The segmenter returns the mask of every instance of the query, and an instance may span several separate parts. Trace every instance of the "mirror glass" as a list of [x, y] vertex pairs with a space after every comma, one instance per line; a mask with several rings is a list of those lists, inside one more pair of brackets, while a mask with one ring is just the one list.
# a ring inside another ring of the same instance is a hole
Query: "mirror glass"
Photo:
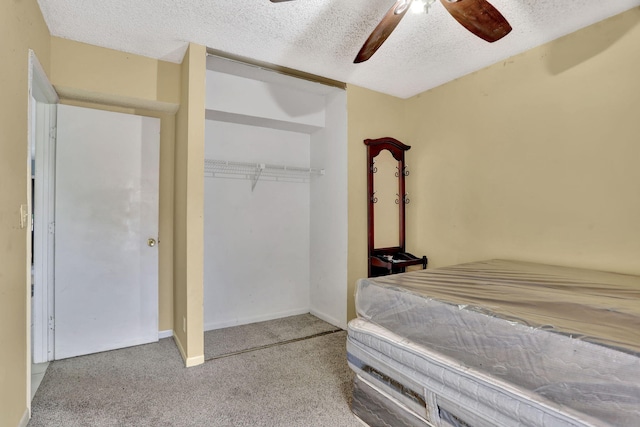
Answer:
[[397, 203], [399, 188], [399, 178], [395, 175], [398, 171], [399, 162], [393, 157], [390, 151], [386, 150], [382, 150], [374, 159], [374, 165], [377, 171], [373, 176], [374, 197], [378, 199], [374, 206], [374, 247], [378, 248], [395, 247], [399, 245], [399, 207]]

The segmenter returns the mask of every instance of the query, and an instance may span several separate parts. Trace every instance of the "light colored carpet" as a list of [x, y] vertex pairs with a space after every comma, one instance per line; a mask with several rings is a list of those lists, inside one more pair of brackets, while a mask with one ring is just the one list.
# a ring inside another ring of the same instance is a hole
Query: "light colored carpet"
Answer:
[[33, 401], [30, 427], [45, 426], [267, 426], [309, 426], [352, 427], [361, 426], [349, 409], [353, 375], [347, 366], [345, 348], [346, 332], [341, 331], [211, 360], [201, 366], [185, 369], [173, 339], [164, 339], [157, 343], [59, 361], [51, 363]]

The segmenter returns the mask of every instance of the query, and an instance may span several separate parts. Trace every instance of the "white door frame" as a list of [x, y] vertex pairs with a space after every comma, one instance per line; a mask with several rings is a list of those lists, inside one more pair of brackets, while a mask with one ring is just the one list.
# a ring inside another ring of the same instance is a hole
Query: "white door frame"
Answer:
[[34, 165], [33, 175], [34, 181], [33, 204], [29, 210], [33, 215], [33, 278], [32, 283], [33, 295], [32, 302], [33, 310], [31, 318], [33, 328], [32, 347], [32, 360], [35, 364], [53, 360], [53, 296], [54, 250], [55, 158], [56, 114], [59, 98], [37, 58], [34, 52], [29, 50], [29, 104], [28, 127], [30, 150], [30, 167]]

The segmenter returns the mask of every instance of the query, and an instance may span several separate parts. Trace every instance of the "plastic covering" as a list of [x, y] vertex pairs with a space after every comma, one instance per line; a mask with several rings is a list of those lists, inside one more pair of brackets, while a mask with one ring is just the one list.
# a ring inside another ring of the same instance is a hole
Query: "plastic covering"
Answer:
[[[359, 280], [356, 293], [357, 322], [350, 326], [348, 348], [353, 369], [376, 364], [381, 371], [406, 372], [404, 383], [414, 382], [414, 378], [443, 375], [443, 363], [451, 366], [447, 375], [462, 375], [461, 379], [442, 381], [457, 386], [456, 393], [468, 399], [485, 400], [489, 412], [495, 410], [499, 395], [506, 393], [519, 402], [514, 409], [531, 418], [531, 425], [593, 425], [636, 426], [640, 417], [640, 277], [503, 260], [493, 260], [430, 270]], [[473, 414], [461, 418], [470, 425], [482, 425], [480, 419], [474, 424]], [[430, 382], [426, 379], [411, 385], [413, 390]], [[532, 401], [532, 410], [525, 408], [522, 399]], [[471, 391], [462, 389], [462, 384], [468, 380]], [[569, 421], [560, 421], [565, 414]]]

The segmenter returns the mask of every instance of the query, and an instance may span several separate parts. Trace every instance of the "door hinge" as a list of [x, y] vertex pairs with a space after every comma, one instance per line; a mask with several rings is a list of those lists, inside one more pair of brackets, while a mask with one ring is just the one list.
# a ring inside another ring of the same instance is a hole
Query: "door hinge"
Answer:
[[55, 327], [54, 317], [52, 316], [50, 316], [48, 322], [48, 326], [49, 330], [54, 331]]
[[54, 234], [55, 232], [55, 222], [50, 222], [48, 225], [48, 233], [50, 234]]

